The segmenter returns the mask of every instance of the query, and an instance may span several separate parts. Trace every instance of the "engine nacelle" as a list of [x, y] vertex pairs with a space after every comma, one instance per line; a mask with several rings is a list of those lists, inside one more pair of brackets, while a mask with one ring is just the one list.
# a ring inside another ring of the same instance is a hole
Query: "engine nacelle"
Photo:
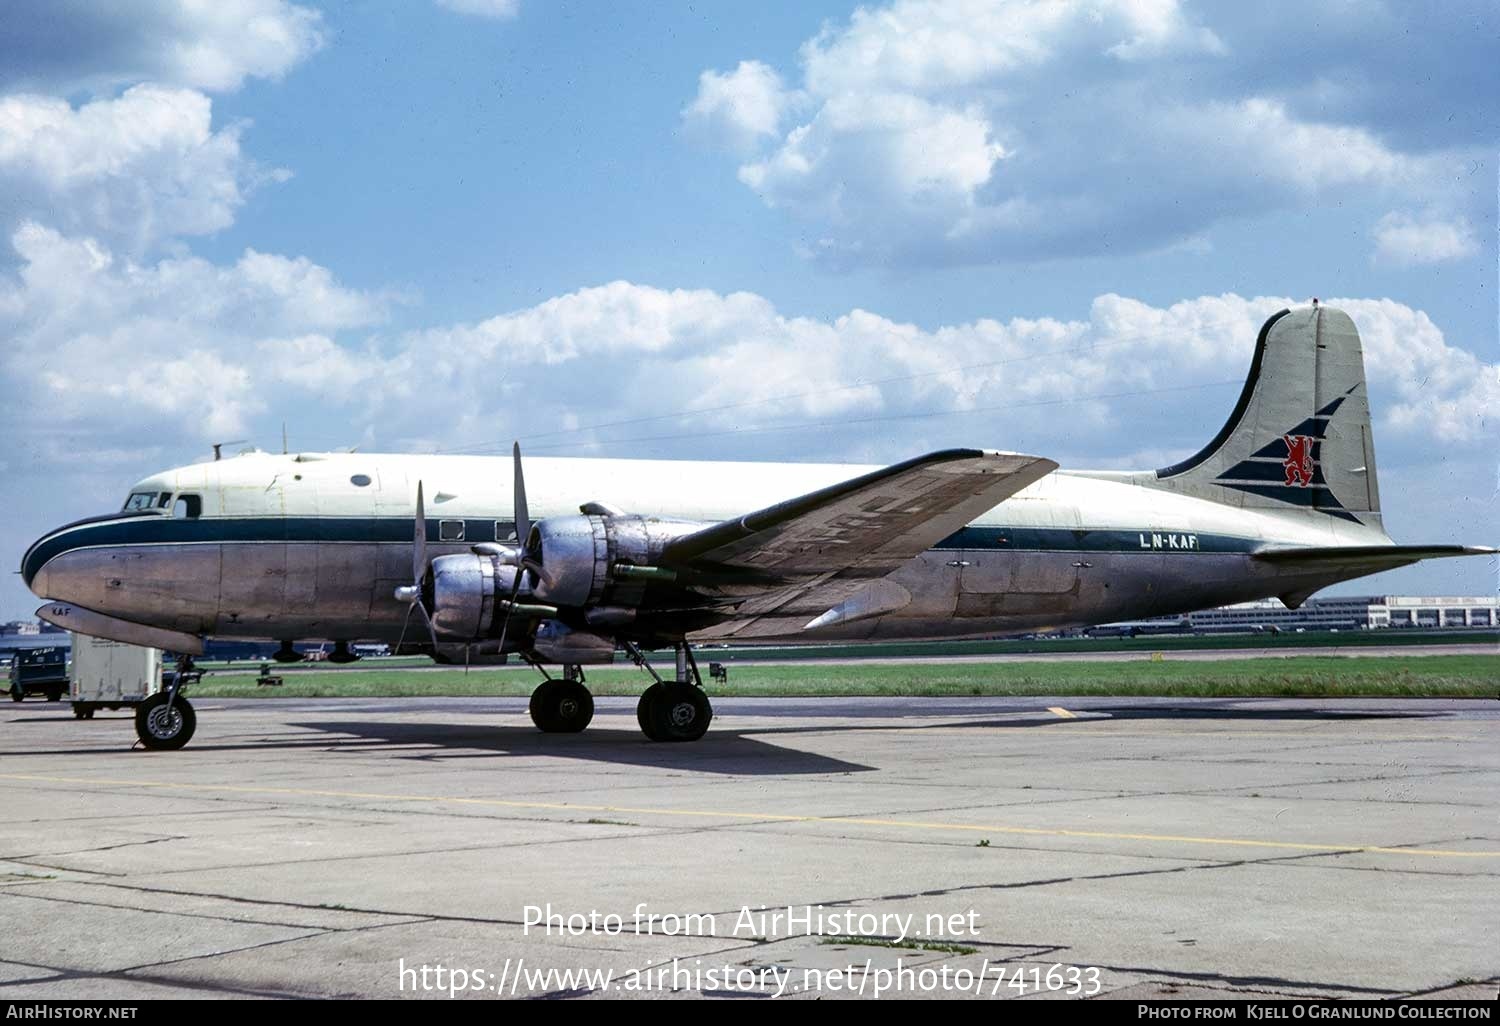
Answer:
[[612, 662], [615, 654], [615, 640], [589, 631], [575, 630], [554, 620], [544, 620], [538, 625], [533, 642], [532, 649], [543, 661], [564, 664], [599, 664]]
[[[501, 563], [496, 556], [468, 553], [437, 557], [431, 563], [430, 592], [422, 597], [430, 612], [434, 625], [440, 634], [471, 640], [494, 636], [504, 617], [503, 601], [509, 597], [517, 569]], [[524, 581], [517, 600], [531, 597]]]
[[617, 581], [613, 572], [614, 565], [652, 566], [670, 541], [701, 529], [702, 524], [629, 515], [571, 515], [548, 517], [536, 523], [527, 547], [528, 555], [539, 562], [544, 571], [535, 582], [533, 597], [539, 601], [565, 607], [590, 607], [604, 602], [630, 606], [642, 587], [639, 581]]

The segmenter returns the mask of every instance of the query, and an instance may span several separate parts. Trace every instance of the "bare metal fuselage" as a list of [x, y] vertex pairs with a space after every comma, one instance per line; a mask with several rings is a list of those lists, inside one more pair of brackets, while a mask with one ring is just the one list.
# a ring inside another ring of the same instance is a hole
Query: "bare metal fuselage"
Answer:
[[[409, 579], [416, 482], [426, 484], [429, 556], [466, 552], [472, 544], [506, 539], [514, 526], [507, 459], [333, 454], [299, 457], [254, 454], [168, 471], [138, 483], [132, 491], [171, 497], [157, 511], [92, 519], [51, 532], [28, 551], [22, 569], [36, 594], [128, 621], [188, 634], [251, 639], [398, 640], [407, 609], [392, 593]], [[1290, 573], [1252, 558], [1252, 552], [1274, 545], [1378, 544], [1389, 541], [1378, 528], [1318, 516], [1249, 510], [1141, 486], [1128, 475], [1058, 472], [1011, 498], [890, 576], [911, 596], [901, 608], [860, 621], [802, 633], [810, 614], [785, 617], [742, 640], [953, 638], [1140, 618], [1277, 595], [1303, 594], [1339, 578]], [[538, 459], [527, 462], [533, 517], [576, 511], [581, 503], [600, 499], [620, 508], [713, 523], [859, 474], [871, 468], [837, 465]], [[183, 495], [196, 498], [196, 516], [170, 514]], [[695, 640], [714, 640], [713, 629], [695, 634]]]

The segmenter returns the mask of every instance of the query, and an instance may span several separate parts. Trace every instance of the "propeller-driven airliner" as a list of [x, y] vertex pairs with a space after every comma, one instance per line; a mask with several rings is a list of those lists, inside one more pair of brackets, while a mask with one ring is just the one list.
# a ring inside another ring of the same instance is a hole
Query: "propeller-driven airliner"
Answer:
[[[1330, 584], [1432, 558], [1494, 552], [1469, 545], [1396, 545], [1383, 528], [1360, 338], [1346, 313], [1317, 303], [1271, 316], [1259, 333], [1244, 389], [1221, 431], [1197, 453], [1166, 468], [1135, 472], [1064, 470], [1046, 457], [976, 448], [936, 451], [888, 467], [606, 459], [494, 457], [252, 452], [163, 471], [134, 484], [120, 511], [77, 521], [47, 533], [26, 551], [20, 569], [44, 620], [85, 634], [177, 652], [185, 665], [212, 638], [280, 640], [282, 658], [295, 659], [294, 641], [332, 641], [337, 660], [352, 659], [351, 642], [382, 642], [444, 660], [494, 661], [515, 655], [543, 671], [529, 710], [542, 732], [581, 732], [594, 714], [582, 667], [611, 662], [622, 651], [650, 675], [637, 709], [641, 730], [653, 742], [701, 739], [713, 717], [691, 646], [711, 642], [857, 641], [985, 637], [1146, 617], [1274, 596], [1293, 607]], [[148, 748], [180, 748], [195, 730], [192, 706], [174, 683], [138, 708], [137, 731]], [[650, 661], [659, 649], [674, 653], [667, 678]]]

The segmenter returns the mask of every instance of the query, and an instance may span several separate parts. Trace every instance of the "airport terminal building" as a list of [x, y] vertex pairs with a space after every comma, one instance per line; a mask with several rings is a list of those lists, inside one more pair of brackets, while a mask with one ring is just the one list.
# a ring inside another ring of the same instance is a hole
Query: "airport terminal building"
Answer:
[[1493, 628], [1500, 625], [1500, 600], [1495, 597], [1451, 596], [1338, 596], [1311, 599], [1298, 609], [1287, 609], [1279, 600], [1269, 599], [1209, 609], [1179, 616], [1168, 616], [1108, 626], [1118, 633], [1122, 629], [1137, 628], [1144, 632], [1218, 633], [1222, 632], [1362, 630], [1393, 628]]

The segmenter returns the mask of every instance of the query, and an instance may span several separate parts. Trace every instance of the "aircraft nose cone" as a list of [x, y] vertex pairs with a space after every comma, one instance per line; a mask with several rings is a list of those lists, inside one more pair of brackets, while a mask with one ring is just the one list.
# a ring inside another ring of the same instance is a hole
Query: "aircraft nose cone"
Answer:
[[27, 586], [37, 597], [45, 599], [53, 598], [49, 591], [49, 575], [45, 567], [29, 572], [23, 570], [23, 577]]
[[42, 599], [83, 604], [96, 597], [91, 593], [97, 590], [100, 576], [97, 561], [87, 547], [94, 539], [89, 535], [87, 526], [67, 525], [43, 536], [28, 549], [22, 559], [21, 572], [24, 582], [35, 595]]
[[49, 556], [41, 550], [44, 544], [55, 532], [38, 539], [28, 548], [22, 559], [20, 570], [24, 582], [30, 590], [40, 598], [52, 598], [47, 592], [50, 582], [46, 566]]
[[105, 567], [100, 564], [101, 552], [68, 551], [54, 556], [35, 571], [28, 585], [37, 596], [47, 600], [76, 604], [102, 611], [106, 603], [107, 576]]

